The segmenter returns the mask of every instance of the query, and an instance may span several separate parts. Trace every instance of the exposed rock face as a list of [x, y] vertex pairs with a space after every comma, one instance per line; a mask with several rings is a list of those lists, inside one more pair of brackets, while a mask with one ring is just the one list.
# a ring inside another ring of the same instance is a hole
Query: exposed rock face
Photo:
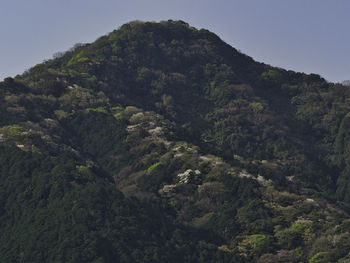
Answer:
[[178, 174], [177, 176], [179, 180], [179, 182], [184, 184], [191, 183], [199, 184], [200, 182], [200, 178], [201, 172], [199, 170], [195, 170], [193, 171], [192, 169], [188, 169], [183, 173]]
[[162, 189], [158, 192], [163, 195], [170, 196], [174, 195], [176, 192], [176, 185], [164, 185]]

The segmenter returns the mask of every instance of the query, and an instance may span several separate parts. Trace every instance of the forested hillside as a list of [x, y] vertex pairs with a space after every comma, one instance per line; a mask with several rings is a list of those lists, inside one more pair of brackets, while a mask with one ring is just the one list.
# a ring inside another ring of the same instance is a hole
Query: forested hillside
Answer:
[[204, 29], [198, 30], [181, 21], [131, 22], [89, 44], [79, 44], [67, 52], [55, 54], [55, 58], [44, 62], [13, 78], [6, 78], [0, 85], [0, 252], [1, 262], [220, 262], [350, 262], [350, 90], [348, 86], [328, 82], [318, 75], [293, 72], [260, 63], [223, 42], [218, 36]]

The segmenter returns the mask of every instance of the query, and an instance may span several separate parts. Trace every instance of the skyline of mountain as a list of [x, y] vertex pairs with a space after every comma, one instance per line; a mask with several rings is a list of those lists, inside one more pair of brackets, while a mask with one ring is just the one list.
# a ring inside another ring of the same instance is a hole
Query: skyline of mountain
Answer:
[[348, 55], [350, 38], [345, 32], [350, 21], [347, 11], [350, 7], [350, 3], [345, 0], [338, 0], [336, 4], [330, 1], [324, 1], [310, 0], [306, 2], [300, 1], [279, 1], [273, 0], [265, 2], [259, 0], [243, 1], [221, 1], [220, 5], [208, 0], [204, 0], [200, 3], [181, 0], [173, 2], [166, 2], [159, 0], [147, 1], [137, 0], [121, 1], [107, 0], [103, 2], [78, 0], [72, 1], [19, 1], [3, 0], [0, 12], [0, 33], [2, 37], [0, 52], [0, 80], [8, 76], [13, 77], [17, 74], [21, 74], [32, 66], [52, 57], [55, 52], [67, 50], [76, 43], [90, 43], [100, 36], [112, 31], [124, 23], [135, 20], [150, 21], [160, 21], [169, 19], [186, 21], [197, 28], [206, 28], [220, 36], [225, 42], [249, 55], [258, 61], [290, 70], [319, 74], [326, 79], [333, 82], [339, 82], [349, 78], [350, 59]]

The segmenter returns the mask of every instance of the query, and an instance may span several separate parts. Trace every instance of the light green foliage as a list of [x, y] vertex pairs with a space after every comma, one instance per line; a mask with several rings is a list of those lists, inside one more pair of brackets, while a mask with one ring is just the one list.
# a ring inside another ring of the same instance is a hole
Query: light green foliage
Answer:
[[313, 256], [308, 262], [311, 263], [327, 263], [331, 262], [329, 260], [329, 252], [319, 252]]
[[132, 115], [137, 113], [141, 111], [141, 110], [136, 107], [132, 106], [127, 106], [124, 111], [124, 113], [128, 118], [132, 116]]
[[98, 81], [97, 77], [94, 75], [93, 76], [88, 78], [87, 80], [93, 84], [96, 84]]
[[25, 130], [25, 128], [21, 126], [15, 125], [9, 127], [8, 128], [7, 132], [9, 137], [11, 138], [15, 138], [20, 136]]
[[77, 55], [73, 57], [68, 61], [67, 66], [71, 66], [73, 64], [80, 62], [88, 61], [89, 59], [86, 57], [84, 57], [84, 52], [82, 49], [82, 51], [77, 54]]
[[149, 167], [147, 169], [147, 174], [149, 175], [153, 173], [157, 168], [158, 167], [162, 164], [160, 162], [156, 162], [158, 163], [155, 163]]
[[132, 124], [136, 124], [142, 122], [142, 121], [144, 118], [145, 117], [143, 113], [141, 112], [139, 112], [134, 114], [130, 117], [129, 122]]
[[88, 167], [81, 165], [77, 165], [76, 168], [79, 173], [79, 174], [83, 175], [87, 175], [89, 174], [89, 170]]
[[123, 107], [119, 106], [114, 106], [110, 109], [113, 111], [122, 111], [123, 109]]
[[254, 102], [249, 104], [249, 108], [253, 110], [255, 112], [260, 112], [264, 109], [262, 104], [258, 102]]
[[282, 77], [281, 73], [277, 70], [272, 69], [266, 72], [262, 73], [261, 77], [266, 80], [276, 81], [276, 82], [281, 80], [282, 78]]
[[111, 112], [113, 115], [117, 120], [121, 120], [124, 119], [125, 115], [124, 113], [124, 109], [122, 107], [118, 106], [111, 107]]
[[307, 220], [296, 222], [290, 227], [284, 229], [280, 226], [276, 226], [274, 232], [275, 232], [275, 236], [278, 241], [278, 244], [282, 247], [287, 249], [291, 249], [296, 247], [304, 242], [303, 236], [305, 231], [309, 227], [312, 222]]
[[249, 239], [251, 247], [251, 252], [256, 258], [258, 257], [269, 250], [270, 242], [268, 238], [264, 235], [260, 234], [255, 234], [257, 235], [253, 235], [249, 236]]
[[87, 108], [86, 111], [88, 112], [93, 111], [103, 113], [107, 113], [107, 111], [105, 107], [98, 107], [96, 108]]
[[60, 119], [62, 119], [66, 118], [68, 115], [68, 113], [62, 110], [55, 110], [54, 113], [60, 121]]
[[123, 111], [120, 112], [116, 113], [113, 115], [116, 119], [122, 120], [120, 119], [122, 119], [126, 116], [125, 115]]

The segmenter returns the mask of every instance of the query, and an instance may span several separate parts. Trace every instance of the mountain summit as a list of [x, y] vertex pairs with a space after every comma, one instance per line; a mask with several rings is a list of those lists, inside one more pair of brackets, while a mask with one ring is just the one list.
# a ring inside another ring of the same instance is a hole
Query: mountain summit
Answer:
[[350, 134], [350, 90], [344, 85], [329, 83], [318, 75], [293, 72], [259, 63], [225, 43], [216, 35], [204, 29], [198, 30], [181, 21], [131, 22], [89, 44], [81, 44], [13, 78], [8, 78], [0, 83], [0, 255], [3, 262], [268, 262], [345, 262], [349, 261], [350, 241], [349, 213], [350, 209]]

